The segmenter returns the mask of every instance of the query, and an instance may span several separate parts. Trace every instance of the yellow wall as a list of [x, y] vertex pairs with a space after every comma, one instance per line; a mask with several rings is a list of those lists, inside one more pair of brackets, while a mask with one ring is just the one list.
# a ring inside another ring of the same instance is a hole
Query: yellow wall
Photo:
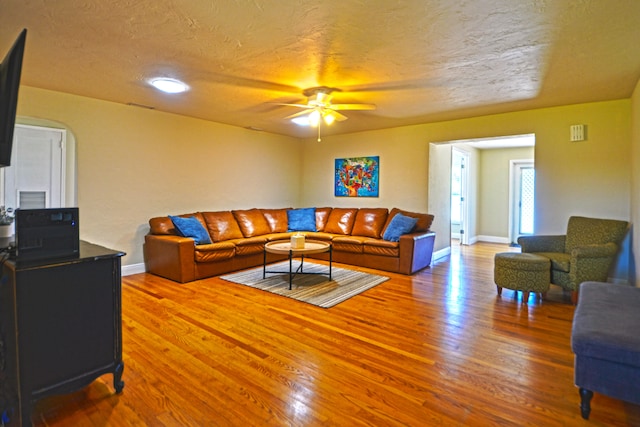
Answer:
[[[303, 155], [303, 205], [397, 206], [407, 210], [428, 211], [428, 186], [429, 142], [437, 142], [532, 133], [536, 135], [536, 218], [535, 229], [538, 233], [561, 234], [565, 231], [568, 218], [574, 214], [628, 220], [630, 216], [630, 203], [631, 103], [629, 99], [516, 112], [451, 121], [326, 137], [319, 143], [314, 140], [306, 140]], [[333, 162], [336, 157], [380, 155], [380, 199], [338, 199], [333, 197]], [[569, 127], [574, 124], [587, 125], [588, 140], [577, 143], [569, 142]], [[445, 229], [436, 216], [434, 224], [434, 231], [447, 234]], [[436, 250], [442, 250], [447, 240], [437, 239]]]
[[[467, 175], [468, 187], [466, 190], [467, 196], [466, 207], [469, 214], [466, 222], [463, 227], [466, 235], [468, 244], [473, 244], [477, 239], [478, 234], [481, 234], [480, 225], [479, 211], [482, 201], [481, 185], [482, 177], [481, 154], [482, 150], [477, 149], [469, 144], [463, 143], [456, 143], [452, 144], [446, 144], [465, 152], [468, 156], [468, 162], [465, 167]], [[434, 197], [431, 191], [432, 188], [430, 184], [428, 193], [430, 205]], [[446, 219], [450, 222], [450, 213]], [[450, 229], [453, 231], [453, 224]], [[430, 151], [431, 156], [434, 151]], [[449, 195], [444, 196], [449, 198]], [[430, 165], [434, 164], [430, 162]]]
[[[416, 127], [403, 127], [391, 129], [327, 137], [323, 136], [321, 143], [313, 139], [305, 140], [303, 155], [303, 170], [302, 181], [304, 186], [301, 201], [302, 205], [313, 206], [398, 207], [405, 209], [427, 212], [426, 191], [428, 183], [428, 159], [429, 141], [421, 137]], [[378, 198], [351, 198], [334, 196], [334, 174], [335, 158], [362, 157], [363, 156], [380, 156], [380, 189]]]
[[[636, 231], [640, 222], [640, 81], [638, 81], [631, 99], [632, 106], [631, 109], [632, 131], [632, 150], [631, 159], [632, 169], [631, 192], [631, 198], [632, 222], [634, 225], [634, 234], [637, 235]], [[636, 286], [640, 287], [640, 273], [638, 267], [640, 263], [640, 240], [636, 236], [633, 240], [634, 265], [632, 266], [635, 272]]]
[[[426, 211], [435, 217], [430, 229], [436, 233], [434, 247], [439, 250], [445, 248], [449, 248], [449, 243], [451, 239], [451, 227], [450, 223], [451, 203], [451, 175], [452, 153], [451, 144], [445, 144], [431, 143], [429, 146], [429, 168], [427, 192], [428, 196], [428, 203]], [[467, 228], [467, 232], [470, 232], [472, 236], [475, 235], [475, 228], [476, 222], [472, 226]], [[440, 255], [448, 254], [450, 252], [446, 251], [446, 253], [435, 254], [436, 259]], [[472, 166], [471, 171], [476, 171], [479, 169]], [[475, 158], [472, 163], [475, 167], [477, 163]], [[476, 205], [470, 209], [476, 210]], [[477, 192], [472, 192], [476, 196]], [[477, 197], [472, 198], [475, 201]], [[400, 198], [397, 202], [401, 202]]]
[[258, 207], [279, 207], [295, 205], [299, 194], [300, 161], [302, 145], [299, 140], [125, 105], [23, 86], [20, 90], [18, 115], [55, 121], [64, 124], [74, 134], [77, 146], [78, 205], [80, 210], [80, 235], [82, 239], [127, 252], [122, 265], [143, 263], [142, 246], [150, 217], [162, 215], [188, 213], [200, 210], [219, 210]]
[[487, 236], [503, 238], [507, 241], [509, 236], [510, 164], [511, 160], [534, 159], [534, 147], [524, 147], [526, 148], [496, 149], [480, 150], [480, 179], [478, 213], [478, 225], [477, 234]]
[[[148, 219], [153, 216], [195, 211], [258, 207], [307, 206], [393, 206], [424, 212], [428, 210], [429, 143], [472, 138], [536, 133], [537, 204], [537, 232], [563, 232], [569, 215], [577, 214], [630, 219], [631, 100], [624, 100], [559, 107], [336, 136], [325, 136], [320, 144], [313, 138], [303, 140], [249, 130], [130, 106], [28, 87], [21, 87], [18, 115], [64, 123], [74, 135], [77, 143], [78, 195], [82, 238], [128, 252], [123, 265], [142, 263], [142, 244]], [[380, 155], [380, 197], [352, 199], [333, 197], [333, 171], [335, 158]], [[588, 140], [581, 143], [569, 143], [569, 125], [579, 123], [588, 125]]]
[[439, 218], [436, 245], [441, 249], [448, 244], [451, 231], [454, 226], [449, 227], [451, 206], [450, 199], [451, 152], [454, 147], [469, 154], [469, 161], [466, 168], [469, 178], [469, 187], [467, 191], [467, 200], [469, 215], [468, 221], [463, 227], [471, 244], [477, 241], [508, 242], [509, 230], [510, 160], [534, 159], [534, 147], [492, 149], [478, 149], [466, 142], [430, 144], [430, 150], [428, 198], [428, 211]]

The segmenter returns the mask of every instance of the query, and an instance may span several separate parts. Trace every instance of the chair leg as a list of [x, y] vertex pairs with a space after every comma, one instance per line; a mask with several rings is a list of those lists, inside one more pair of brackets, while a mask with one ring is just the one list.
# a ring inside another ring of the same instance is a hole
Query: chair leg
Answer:
[[528, 302], [530, 292], [528, 291], [523, 291], [522, 303], [525, 304], [529, 303]]
[[577, 291], [572, 291], [571, 297], [572, 303], [573, 305], [577, 305], [578, 301], [578, 291], [576, 290]]
[[542, 294], [541, 292], [541, 299], [542, 299], [546, 300], [547, 296], [547, 292], [543, 292]]
[[581, 398], [581, 402], [580, 406], [582, 418], [588, 421], [591, 409], [590, 406], [590, 402], [593, 396], [593, 392], [584, 388], [580, 388], [579, 393]]
[[502, 287], [496, 285], [497, 287], [497, 292], [498, 296], [501, 296], [502, 292]]

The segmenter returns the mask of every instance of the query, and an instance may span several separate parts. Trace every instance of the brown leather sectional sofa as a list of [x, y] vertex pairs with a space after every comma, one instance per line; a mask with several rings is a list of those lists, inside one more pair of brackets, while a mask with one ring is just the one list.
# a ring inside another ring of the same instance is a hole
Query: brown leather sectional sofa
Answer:
[[[264, 243], [276, 240], [288, 240], [294, 232], [288, 232], [288, 222], [287, 209], [250, 209], [242, 210], [207, 212], [179, 215], [185, 218], [195, 216], [209, 233], [212, 243], [195, 245], [193, 239], [179, 236], [169, 216], [149, 219], [150, 231], [145, 237], [144, 253], [147, 270], [152, 273], [182, 283], [205, 278], [251, 267], [262, 265]], [[337, 208], [326, 207], [315, 209], [316, 231], [304, 231], [307, 240], [332, 241], [332, 261], [410, 275], [430, 265], [436, 233], [430, 231], [433, 215], [403, 211], [395, 208], [390, 211], [385, 208]], [[386, 241], [382, 237], [391, 219], [398, 213], [418, 219], [414, 229], [409, 233], [400, 236], [399, 242]], [[286, 258], [280, 255], [268, 254], [267, 263]], [[328, 260], [328, 252], [310, 256]]]

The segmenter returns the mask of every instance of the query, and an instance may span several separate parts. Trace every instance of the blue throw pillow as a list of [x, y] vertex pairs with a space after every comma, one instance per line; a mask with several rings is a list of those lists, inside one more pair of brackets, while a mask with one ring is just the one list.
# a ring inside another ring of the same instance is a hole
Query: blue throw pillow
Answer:
[[287, 211], [288, 223], [288, 231], [317, 231], [316, 227], [315, 208], [303, 208], [299, 209], [291, 209]]
[[175, 228], [181, 236], [194, 239], [195, 244], [210, 244], [211, 242], [208, 232], [196, 217], [185, 218], [176, 216], [169, 216]]
[[383, 238], [385, 240], [394, 242], [398, 242], [402, 234], [406, 234], [412, 231], [416, 224], [418, 220], [417, 218], [410, 217], [397, 213], [392, 219], [384, 233]]

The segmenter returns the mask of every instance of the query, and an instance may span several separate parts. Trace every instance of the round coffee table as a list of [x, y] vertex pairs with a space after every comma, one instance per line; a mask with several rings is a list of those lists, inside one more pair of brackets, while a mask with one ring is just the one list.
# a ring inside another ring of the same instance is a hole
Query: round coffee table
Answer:
[[[297, 274], [328, 274], [320, 272], [304, 272], [303, 269], [305, 255], [329, 252], [329, 267], [328, 276], [330, 281], [332, 278], [332, 245], [327, 242], [309, 240], [305, 241], [305, 248], [292, 248], [290, 241], [286, 240], [267, 242], [264, 246], [263, 259], [263, 280], [267, 273], [289, 273], [289, 288], [291, 291], [293, 277]], [[289, 271], [266, 271], [266, 261], [267, 253], [282, 254], [288, 254], [289, 262]], [[299, 256], [301, 260], [300, 264], [294, 273], [292, 259]]]

